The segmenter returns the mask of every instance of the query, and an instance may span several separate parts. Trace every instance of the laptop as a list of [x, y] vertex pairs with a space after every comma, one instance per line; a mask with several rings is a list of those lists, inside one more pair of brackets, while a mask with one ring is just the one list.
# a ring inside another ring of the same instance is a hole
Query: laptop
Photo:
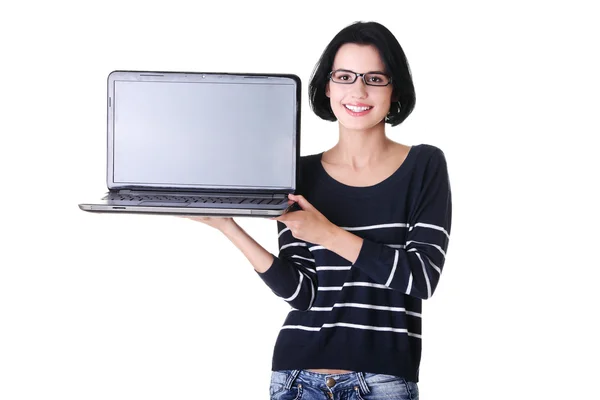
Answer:
[[284, 74], [113, 71], [108, 75], [107, 121], [107, 192], [96, 201], [79, 204], [80, 209], [91, 212], [169, 214], [182, 215], [271, 217], [283, 214], [288, 208], [288, 193], [295, 193], [299, 163], [300, 133], [301, 79], [294, 74]]

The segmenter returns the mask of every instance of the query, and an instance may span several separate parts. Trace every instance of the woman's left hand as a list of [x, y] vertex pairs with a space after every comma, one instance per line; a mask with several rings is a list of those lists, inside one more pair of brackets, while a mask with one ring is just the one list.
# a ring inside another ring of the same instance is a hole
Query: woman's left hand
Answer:
[[323, 245], [324, 241], [332, 235], [337, 227], [333, 224], [311, 204], [301, 195], [288, 194], [289, 199], [298, 203], [302, 210], [290, 212], [284, 214], [276, 218], [272, 218], [285, 224], [291, 231], [293, 236], [298, 239], [315, 244]]

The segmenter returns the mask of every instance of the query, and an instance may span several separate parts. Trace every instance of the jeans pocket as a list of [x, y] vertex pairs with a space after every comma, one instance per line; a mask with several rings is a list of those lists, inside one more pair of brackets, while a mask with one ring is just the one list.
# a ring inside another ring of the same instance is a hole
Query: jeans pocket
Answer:
[[270, 397], [271, 400], [301, 400], [303, 393], [303, 389], [302, 385], [297, 385], [299, 386], [294, 386], [288, 390], [284, 388], [278, 392], [277, 392]]
[[271, 375], [270, 390], [270, 394], [271, 398], [277, 394], [284, 390], [288, 378], [288, 374], [284, 371], [273, 371]]
[[270, 400], [299, 400], [302, 398], [303, 390], [302, 384], [293, 384], [290, 389], [286, 389], [286, 384], [292, 371], [273, 371], [271, 376], [270, 393]]
[[417, 383], [409, 381], [405, 381], [406, 387], [407, 385], [407, 390], [409, 393], [409, 399], [412, 400], [419, 400], [419, 392]]
[[407, 381], [403, 378], [390, 375], [376, 374], [368, 374], [366, 381], [367, 386], [369, 389], [369, 393], [362, 393], [356, 388], [357, 400], [419, 400], [419, 395], [417, 383]]

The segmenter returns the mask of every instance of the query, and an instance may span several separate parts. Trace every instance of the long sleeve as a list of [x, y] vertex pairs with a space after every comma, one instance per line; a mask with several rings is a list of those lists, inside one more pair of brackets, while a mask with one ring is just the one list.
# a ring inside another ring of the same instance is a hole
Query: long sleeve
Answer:
[[258, 274], [276, 295], [282, 298], [294, 308], [298, 310], [308, 310], [312, 305], [315, 299], [317, 283], [317, 277], [314, 258], [308, 248], [307, 243], [300, 241], [293, 236], [290, 230], [282, 222], [277, 222], [279, 237], [279, 256], [275, 257], [271, 266], [266, 272]]
[[450, 185], [444, 153], [437, 148], [430, 158], [423, 174], [418, 193], [409, 213], [405, 247], [398, 249], [365, 238], [358, 257], [353, 265], [361, 270], [377, 282], [395, 290], [399, 290], [409, 295], [423, 299], [431, 297], [438, 283], [445, 260], [450, 235], [452, 206]]

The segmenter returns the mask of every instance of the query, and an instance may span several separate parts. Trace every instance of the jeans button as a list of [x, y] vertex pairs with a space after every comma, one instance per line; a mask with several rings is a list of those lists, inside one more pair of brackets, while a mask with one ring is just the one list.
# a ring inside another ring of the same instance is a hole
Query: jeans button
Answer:
[[336, 383], [336, 382], [333, 378], [329, 377], [326, 380], [326, 384], [329, 388], [333, 387]]

